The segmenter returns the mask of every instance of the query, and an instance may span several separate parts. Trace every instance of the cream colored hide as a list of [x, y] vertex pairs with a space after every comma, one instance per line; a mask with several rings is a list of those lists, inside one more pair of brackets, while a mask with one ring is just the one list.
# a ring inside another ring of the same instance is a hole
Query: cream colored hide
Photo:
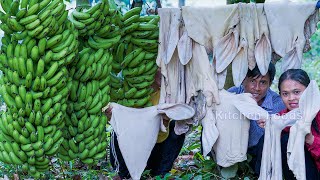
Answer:
[[158, 11], [160, 18], [159, 40], [159, 46], [157, 62], [158, 66], [160, 66], [160, 61], [163, 61], [167, 65], [170, 61], [173, 55], [177, 45], [180, 37], [179, 34], [180, 23], [181, 17], [181, 13], [180, 9], [176, 8], [162, 8], [158, 10]]
[[[186, 91], [185, 68], [181, 63], [179, 58], [177, 49], [176, 49], [170, 61], [167, 65], [162, 61], [160, 62], [161, 66], [161, 72], [162, 76], [161, 81], [161, 87], [159, 103], [186, 103]], [[189, 127], [186, 123], [185, 121], [176, 121], [175, 124], [175, 133], [179, 135], [184, 133], [188, 131]]]
[[[282, 71], [289, 69], [301, 67], [302, 57], [303, 51], [306, 44], [306, 38], [309, 39], [311, 35], [316, 29], [316, 25], [319, 20], [318, 14], [318, 10], [316, 10], [316, 1], [307, 3], [295, 2], [287, 1], [289, 2], [273, 2], [265, 3], [264, 7], [267, 18], [269, 28], [271, 37], [271, 42], [273, 49], [279, 56], [283, 57], [282, 66]], [[309, 19], [309, 23], [305, 23], [310, 16], [313, 19]], [[305, 30], [309, 30], [306, 33]]]
[[218, 88], [222, 89], [224, 85], [226, 77], [227, 66], [232, 62], [233, 75], [233, 79], [236, 86], [240, 85], [246, 74], [248, 68], [253, 69], [256, 64], [263, 75], [267, 73], [269, 64], [274, 56], [272, 56], [272, 48], [277, 55], [284, 58], [282, 70], [301, 67], [302, 53], [310, 48], [308, 40], [315, 31], [317, 22], [319, 21], [318, 10], [315, 10], [315, 2], [309, 3], [298, 3], [288, 2], [284, 3], [278, 2], [271, 2], [262, 4], [245, 4], [241, 3], [232, 5], [209, 8], [201, 7], [182, 7], [182, 13], [183, 21], [187, 30], [188, 35], [196, 42], [208, 48], [213, 50], [214, 58], [214, 68], [216, 75]]
[[192, 40], [188, 35], [188, 34], [187, 30], [183, 27], [181, 31], [182, 35], [179, 40], [178, 45], [178, 52], [180, 60], [180, 62], [183, 64], [181, 65], [185, 65], [191, 60], [192, 56]]
[[[219, 89], [223, 88], [225, 82], [227, 71], [227, 67], [232, 61], [233, 76], [233, 80], [236, 86], [239, 86], [242, 82], [246, 75], [248, 68], [253, 69], [256, 64], [255, 58], [258, 57], [259, 65], [263, 66], [261, 69], [265, 69], [261, 61], [271, 61], [271, 50], [270, 43], [266, 49], [266, 44], [269, 42], [268, 33], [265, 21], [266, 19], [264, 13], [260, 13], [263, 11], [263, 6], [256, 7], [256, 4], [244, 4], [240, 3], [236, 5], [231, 5], [212, 8], [202, 8], [184, 7], [182, 10], [182, 14], [189, 36], [198, 43], [212, 49], [214, 53], [214, 67], [217, 78], [217, 82]], [[258, 45], [254, 43], [262, 38]], [[255, 52], [256, 45], [259, 51]]]
[[187, 88], [186, 86], [187, 96], [187, 102], [188, 104], [193, 96], [197, 96], [198, 92], [198, 91], [202, 91], [205, 96], [206, 100], [207, 106], [211, 106], [217, 103], [219, 105], [220, 101], [217, 84], [213, 78], [213, 73], [209, 60], [205, 47], [195, 42], [194, 41], [192, 50], [193, 55], [192, 59], [186, 66], [185, 74], [186, 78]]
[[162, 76], [161, 81], [161, 91], [160, 96], [159, 103], [185, 103], [185, 87], [184, 72], [184, 68], [180, 61], [177, 49], [177, 47], [180, 37], [181, 17], [181, 13], [180, 9], [176, 8], [160, 8], [159, 11], [160, 20], [159, 45], [157, 61], [157, 65], [161, 68], [161, 72]]
[[267, 20], [263, 4], [256, 4], [257, 10], [256, 8], [258, 20], [258, 31], [257, 31], [259, 34], [257, 38], [258, 39], [255, 46], [255, 50], [254, 53], [256, 62], [259, 69], [262, 75], [264, 75], [267, 73], [269, 65], [271, 61], [272, 57], [272, 49], [270, 40], [269, 36], [270, 36], [268, 27]]
[[242, 112], [247, 112], [243, 114], [249, 118], [253, 111], [258, 117], [254, 119], [266, 119], [264, 143], [260, 175], [259, 179], [264, 180], [282, 180], [281, 148], [280, 140], [281, 132], [285, 127], [290, 126], [296, 127], [293, 133], [290, 129], [290, 134], [288, 146], [288, 163], [291, 168], [298, 179], [305, 179], [304, 142], [304, 138], [306, 133], [310, 132], [310, 126], [312, 120], [320, 109], [320, 104], [318, 103], [320, 96], [318, 87], [315, 81], [311, 81], [309, 85], [303, 93], [300, 99], [299, 106], [300, 107], [282, 116], [274, 115], [268, 115], [268, 113], [259, 106], [249, 106], [245, 107], [241, 102], [236, 104], [237, 108]]
[[[160, 103], [186, 103], [186, 82], [190, 82], [190, 79], [185, 79], [185, 69], [184, 65], [188, 64], [188, 63], [192, 57], [193, 48], [192, 41], [188, 35], [188, 34], [181, 22], [181, 10], [176, 8], [172, 8], [168, 9], [159, 9], [160, 23], [160, 34], [159, 41], [161, 45], [159, 48], [157, 63], [161, 68], [162, 77], [161, 84], [161, 90]], [[188, 121], [176, 121], [175, 128], [175, 133], [179, 135], [187, 132], [189, 129], [190, 120]]]
[[140, 179], [140, 178], [147, 164], [148, 159], [154, 146], [156, 143], [157, 138], [161, 124], [162, 117], [161, 114], [166, 114], [170, 118], [177, 121], [191, 118], [194, 114], [194, 110], [190, 106], [183, 104], [159, 104], [159, 105], [141, 109], [129, 108], [115, 103], [111, 103], [112, 111], [112, 115], [110, 123], [112, 126], [116, 134], [120, 150], [130, 174], [133, 180]]
[[207, 129], [203, 123], [204, 129], [204, 133], [202, 138], [204, 153], [206, 156], [210, 151], [213, 144], [213, 149], [215, 153], [216, 157], [217, 164], [224, 167], [228, 167], [238, 162], [241, 162], [247, 159], [246, 155], [248, 143], [250, 122], [246, 117], [242, 115], [242, 112], [237, 109], [235, 105], [242, 102], [246, 106], [258, 106], [255, 100], [251, 96], [250, 94], [233, 94], [228, 92], [224, 90], [219, 90], [220, 99], [222, 100], [220, 104], [215, 106], [213, 111], [213, 115], [208, 114], [214, 118], [210, 121], [215, 121], [218, 132], [218, 137], [216, 142], [211, 141], [207, 144], [205, 135], [210, 133], [206, 132], [214, 131], [214, 129]]
[[[213, 78], [213, 72], [208, 57], [205, 47], [193, 41], [193, 47], [192, 52], [193, 56], [191, 61], [185, 66], [186, 90], [187, 103], [190, 103], [191, 98], [198, 96], [200, 91], [205, 97], [207, 113], [202, 121], [202, 124], [208, 124], [208, 126], [205, 126], [206, 128], [211, 127], [216, 129], [214, 123], [210, 117], [210, 111], [213, 107], [214, 104], [219, 104], [220, 100], [218, 92], [218, 88], [216, 82]], [[188, 124], [198, 124], [197, 120], [189, 122], [180, 121], [176, 123], [175, 132], [180, 135], [182, 132], [186, 132], [190, 129]], [[213, 133], [207, 134], [206, 138], [211, 139], [216, 139], [217, 135], [216, 131]], [[208, 131], [204, 131], [205, 134]]]
[[183, 20], [189, 36], [196, 42], [208, 48], [212, 49], [215, 55], [216, 63], [216, 72], [218, 77], [217, 82], [219, 89], [222, 89], [225, 81], [226, 75], [226, 68], [220, 67], [220, 63], [226, 64], [230, 64], [236, 55], [238, 50], [239, 40], [239, 27], [236, 25], [239, 24], [238, 6], [236, 4], [232, 5], [211, 8], [195, 7], [182, 7], [182, 14]]
[[[232, 71], [233, 75], [233, 79], [235, 86], [240, 86], [245, 77], [247, 73], [248, 68], [252, 70], [255, 67], [256, 63], [254, 55], [254, 51], [256, 39], [258, 36], [258, 27], [256, 7], [255, 3], [245, 4], [241, 3], [238, 5], [240, 20], [240, 41], [237, 54], [234, 58], [232, 62], [232, 69], [237, 71]], [[225, 62], [222, 58], [219, 60], [217, 56], [217, 60]], [[225, 69], [228, 64], [225, 64], [223, 68]]]
[[[186, 53], [189, 47], [192, 53], [192, 45], [190, 45], [191, 41], [188, 37], [184, 29], [185, 28], [181, 28], [181, 10], [177, 8], [159, 8], [160, 23], [160, 27], [159, 42], [160, 44], [158, 52], [157, 63], [161, 70], [162, 77], [161, 80], [161, 90], [160, 103], [185, 103], [185, 83], [184, 74], [185, 74], [183, 65], [180, 61], [182, 60], [185, 64], [189, 61], [192, 55], [191, 53]], [[180, 47], [182, 49], [180, 53], [177, 52]]]
[[191, 39], [188, 35], [188, 33], [184, 27], [182, 21], [181, 10], [177, 8], [161, 8], [157, 11], [159, 11], [160, 21], [159, 40], [159, 44], [157, 61], [158, 67], [162, 61], [165, 65], [169, 64], [177, 47], [178, 50], [178, 55], [181, 63], [184, 65], [188, 63], [192, 56], [192, 44]]
[[305, 164], [305, 159], [304, 155], [304, 150], [305, 138], [306, 134], [310, 133], [311, 129], [312, 120], [313, 120], [320, 109], [320, 102], [319, 104], [320, 97], [320, 93], [316, 81], [311, 81], [306, 93], [302, 94], [301, 98], [299, 102], [299, 107], [300, 118], [290, 129], [290, 134], [289, 138], [287, 151], [288, 163], [289, 167], [293, 172], [297, 179], [306, 179]]

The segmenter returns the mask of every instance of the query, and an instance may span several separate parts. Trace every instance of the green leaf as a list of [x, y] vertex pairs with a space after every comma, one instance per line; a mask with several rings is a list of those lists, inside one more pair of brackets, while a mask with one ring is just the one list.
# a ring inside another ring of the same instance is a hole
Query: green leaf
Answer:
[[238, 169], [238, 164], [236, 164], [234, 165], [229, 167], [223, 168], [221, 170], [221, 174], [223, 178], [228, 179], [235, 177]]
[[200, 144], [196, 143], [193, 144], [187, 148], [189, 149], [187, 150], [191, 151], [195, 149], [200, 148]]
[[202, 180], [202, 175], [198, 175], [194, 177], [193, 180]]
[[192, 178], [193, 174], [187, 174], [183, 176], [182, 179], [185, 180], [190, 180]]

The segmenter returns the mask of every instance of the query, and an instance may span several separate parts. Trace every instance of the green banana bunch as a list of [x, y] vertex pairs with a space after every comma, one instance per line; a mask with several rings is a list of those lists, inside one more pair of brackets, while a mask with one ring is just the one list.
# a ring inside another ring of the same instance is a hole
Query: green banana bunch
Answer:
[[3, 78], [0, 83], [1, 87], [1, 94], [5, 100], [7, 107], [6, 112], [2, 114], [0, 122], [0, 161], [11, 164], [21, 166], [24, 171], [36, 178], [40, 178], [42, 172], [47, 171], [50, 167], [50, 157], [58, 153], [61, 145], [64, 140], [63, 132], [67, 109], [67, 99], [72, 86], [72, 80], [69, 75], [68, 65], [73, 63], [77, 60], [78, 48], [78, 33], [73, 24], [67, 20], [68, 13], [65, 9], [65, 5], [62, 0], [45, 0], [41, 1], [35, 0], [13, 0], [8, 7], [8, 1], [1, 0], [1, 4], [4, 9], [5, 13], [1, 14], [1, 19], [2, 23], [0, 28], [5, 30], [5, 35], [1, 40], [5, 46], [1, 48], [0, 61], [0, 68], [3, 72]]
[[6, 33], [14, 35], [14, 39], [21, 40], [27, 36], [31, 36], [33, 38], [39, 39], [43, 38], [47, 36], [51, 36], [62, 30], [62, 24], [66, 21], [68, 14], [66, 10], [66, 5], [60, 0], [48, 0], [38, 1], [34, 0], [29, 2], [25, 0], [13, 0], [9, 8], [7, 1], [2, 4], [4, 8], [6, 13], [1, 16], [1, 20], [3, 24], [1, 27]]
[[[117, 21], [111, 21], [111, 19], [120, 19], [117, 13], [110, 11], [108, 1], [103, 1], [88, 9], [78, 8], [72, 12], [69, 18], [76, 30], [78, 30], [78, 36], [79, 48], [78, 59], [70, 64], [70, 75], [72, 78], [69, 98], [67, 99], [68, 107], [65, 116], [65, 126], [63, 133], [64, 140], [59, 151], [59, 158], [69, 161], [77, 158], [86, 164], [94, 164], [100, 159], [105, 157], [106, 139], [105, 127], [107, 122], [106, 116], [102, 115], [101, 108], [107, 105], [110, 100], [110, 73], [112, 69], [112, 64], [114, 57], [110, 50], [121, 40], [121, 34]], [[49, 45], [48, 49], [55, 50], [50, 47], [60, 47], [59, 42], [65, 42], [62, 37], [58, 36], [50, 41], [58, 45]], [[70, 35], [66, 36], [71, 39]]]
[[75, 9], [71, 14], [69, 18], [70, 20], [75, 26], [79, 31], [79, 35], [84, 37], [85, 36], [91, 36], [97, 33], [98, 34], [100, 35], [108, 33], [110, 26], [110, 20], [109, 16], [111, 16], [109, 8], [109, 3], [107, 0], [103, 0], [102, 2], [96, 4], [88, 9], [80, 8]]
[[154, 81], [154, 77], [157, 70], [157, 66], [155, 61], [157, 54], [159, 30], [158, 28], [159, 16], [140, 16], [141, 8], [133, 8], [121, 17], [122, 36], [116, 48], [113, 49], [114, 60], [112, 63], [112, 74], [110, 84], [111, 89], [110, 92], [111, 101], [114, 101], [125, 106], [138, 108], [143, 107], [151, 106], [150, 98], [153, 91], [151, 87]]

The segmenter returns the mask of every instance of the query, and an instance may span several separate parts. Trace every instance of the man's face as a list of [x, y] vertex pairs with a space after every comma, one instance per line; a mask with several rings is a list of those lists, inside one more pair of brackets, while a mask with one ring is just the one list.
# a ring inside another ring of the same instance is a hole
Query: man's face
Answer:
[[271, 84], [269, 75], [268, 72], [265, 76], [247, 77], [245, 79], [242, 84], [244, 87], [245, 94], [246, 93], [251, 93], [253, 97], [259, 105], [261, 105], [266, 95], [267, 91]]

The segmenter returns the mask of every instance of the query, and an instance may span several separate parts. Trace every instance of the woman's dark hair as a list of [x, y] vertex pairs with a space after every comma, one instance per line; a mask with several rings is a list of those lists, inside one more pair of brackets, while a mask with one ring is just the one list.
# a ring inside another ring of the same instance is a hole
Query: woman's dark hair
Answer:
[[[310, 81], [310, 79], [308, 75], [304, 70], [300, 69], [290, 69], [286, 71], [280, 76], [278, 86], [279, 92], [281, 92], [281, 84], [286, 80], [292, 80], [298, 82], [304, 86], [307, 87], [309, 85]], [[312, 128], [313, 126], [317, 133], [319, 133], [319, 130], [318, 125], [315, 119], [312, 122]]]
[[304, 70], [300, 69], [290, 69], [286, 71], [280, 76], [278, 85], [279, 93], [281, 90], [281, 85], [284, 80], [291, 80], [299, 82], [301, 84], [306, 87], [309, 85], [310, 81], [310, 79], [308, 75]]
[[[254, 69], [251, 70], [249, 69], [246, 76], [251, 78], [258, 77], [262, 76], [262, 75], [257, 65], [256, 65]], [[267, 74], [269, 75], [270, 79], [270, 85], [274, 79], [276, 71], [275, 67], [273, 63], [270, 63], [269, 65]]]

